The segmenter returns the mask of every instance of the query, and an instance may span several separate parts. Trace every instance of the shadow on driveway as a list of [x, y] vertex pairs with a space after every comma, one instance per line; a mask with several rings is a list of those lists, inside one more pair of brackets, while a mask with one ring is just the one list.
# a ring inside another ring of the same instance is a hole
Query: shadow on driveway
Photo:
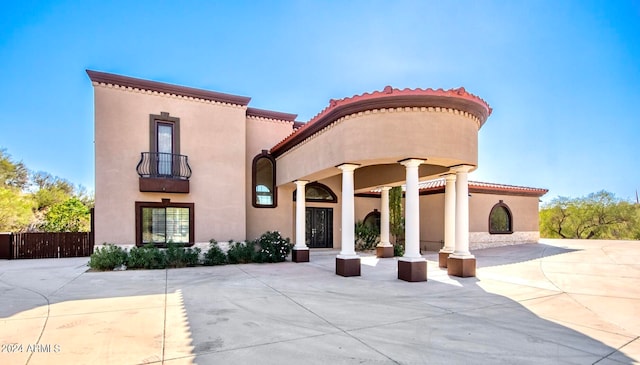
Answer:
[[[192, 364], [245, 363], [278, 364], [300, 363], [451, 364], [475, 363], [508, 364], [628, 364], [638, 360], [637, 315], [623, 325], [615, 318], [604, 318], [596, 305], [585, 306], [584, 294], [589, 288], [577, 290], [561, 271], [545, 270], [545, 264], [554, 269], [555, 260], [572, 262], [572, 255], [587, 252], [589, 248], [546, 244], [478, 250], [478, 278], [451, 278], [427, 254], [429, 282], [409, 283], [397, 280], [396, 260], [363, 257], [362, 277], [343, 278], [334, 274], [334, 254], [328, 253], [312, 254], [310, 263], [253, 264], [147, 271], [87, 272], [82, 259], [39, 260], [0, 262], [0, 342], [24, 345], [22, 352], [0, 352], [0, 363], [21, 364], [81, 363], [104, 364]], [[60, 351], [24, 352], [28, 344], [57, 345]], [[634, 293], [624, 298], [633, 306], [618, 310], [637, 314], [639, 296]]]

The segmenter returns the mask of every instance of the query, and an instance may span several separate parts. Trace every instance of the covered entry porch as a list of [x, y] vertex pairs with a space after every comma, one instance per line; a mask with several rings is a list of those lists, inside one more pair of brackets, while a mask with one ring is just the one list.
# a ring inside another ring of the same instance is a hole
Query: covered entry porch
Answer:
[[360, 276], [361, 259], [355, 251], [355, 194], [380, 188], [381, 194], [381, 241], [378, 249], [380, 257], [390, 257], [394, 254], [389, 239], [388, 192], [392, 186], [406, 185], [405, 200], [405, 253], [398, 261], [398, 278], [407, 281], [426, 281], [426, 261], [420, 254], [420, 217], [419, 182], [445, 175], [447, 182], [445, 212], [445, 243], [441, 253], [441, 266], [448, 268], [449, 274], [457, 276], [475, 276], [475, 258], [469, 251], [469, 218], [467, 174], [477, 166], [477, 132], [492, 111], [484, 101], [462, 89], [448, 90], [400, 90], [387, 87], [384, 91], [331, 101], [330, 106], [271, 150], [278, 166], [277, 185], [296, 184], [294, 262], [309, 262], [309, 248], [307, 244], [307, 213], [304, 192], [307, 184], [334, 177], [340, 178], [340, 193], [338, 197], [340, 214], [340, 252], [336, 257], [336, 274], [344, 276]]

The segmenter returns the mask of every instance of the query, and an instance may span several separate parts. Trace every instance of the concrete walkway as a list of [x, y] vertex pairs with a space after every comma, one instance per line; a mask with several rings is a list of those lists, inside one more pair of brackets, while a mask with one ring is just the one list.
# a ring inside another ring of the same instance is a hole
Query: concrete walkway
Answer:
[[640, 242], [548, 240], [540, 243], [474, 251], [479, 266], [477, 278], [456, 279], [437, 267], [437, 254], [425, 255], [428, 261], [428, 282], [410, 283], [396, 280], [396, 260], [362, 257], [362, 277], [345, 278], [334, 275], [335, 252], [311, 251], [311, 263], [257, 264], [147, 271], [86, 272], [86, 258], [12, 261], [0, 261], [0, 364], [308, 364], [627, 364], [640, 362]]

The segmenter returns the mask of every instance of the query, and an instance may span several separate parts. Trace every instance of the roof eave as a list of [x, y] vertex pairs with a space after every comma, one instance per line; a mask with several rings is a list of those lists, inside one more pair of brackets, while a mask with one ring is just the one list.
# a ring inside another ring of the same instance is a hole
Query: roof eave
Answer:
[[90, 70], [85, 70], [92, 82], [116, 85], [138, 89], [160, 92], [160, 93], [171, 94], [224, 103], [233, 104], [243, 106], [247, 106], [251, 98], [247, 97], [229, 94], [194, 88], [147, 80]]

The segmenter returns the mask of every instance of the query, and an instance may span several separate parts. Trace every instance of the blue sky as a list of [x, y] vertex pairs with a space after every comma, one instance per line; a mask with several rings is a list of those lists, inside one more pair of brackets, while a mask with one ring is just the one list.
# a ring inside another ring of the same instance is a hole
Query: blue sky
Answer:
[[94, 70], [253, 97], [249, 106], [299, 114], [298, 120], [305, 122], [328, 105], [328, 100], [392, 87], [453, 88], [461, 86], [486, 100], [495, 110], [479, 133], [479, 169], [469, 176], [473, 180], [548, 188], [544, 202], [560, 195], [576, 197], [604, 189], [622, 198], [635, 199], [635, 191], [640, 188], [640, 117], [636, 109], [640, 103], [640, 1], [223, 1], [61, 1], [5, 2], [0, 16], [0, 146], [33, 170], [43, 170], [93, 190], [93, 89], [84, 69]]

